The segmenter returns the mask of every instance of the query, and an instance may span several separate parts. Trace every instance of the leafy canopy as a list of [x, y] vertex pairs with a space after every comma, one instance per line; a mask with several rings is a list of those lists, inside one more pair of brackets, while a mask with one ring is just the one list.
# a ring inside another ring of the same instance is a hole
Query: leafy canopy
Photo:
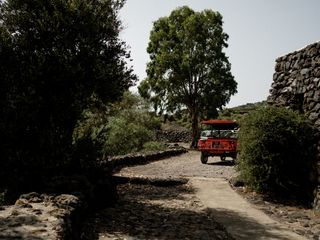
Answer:
[[[55, 172], [51, 170], [65, 165], [72, 153], [72, 135], [74, 127], [82, 112], [88, 106], [88, 100], [94, 95], [104, 102], [114, 101], [122, 95], [123, 91], [133, 84], [135, 79], [130, 68], [126, 67], [126, 60], [129, 56], [124, 43], [118, 37], [121, 25], [117, 15], [125, 1], [119, 0], [52, 0], [48, 1], [38, 0], [9, 0], [0, 2], [0, 116], [0, 134], [4, 140], [0, 145], [2, 156], [0, 164], [0, 184], [11, 184], [27, 183], [26, 179], [35, 178], [38, 183], [38, 176]], [[14, 172], [18, 176], [7, 176]]]
[[206, 118], [212, 118], [217, 116], [217, 109], [229, 102], [231, 95], [236, 94], [237, 83], [235, 82], [230, 70], [231, 66], [223, 50], [228, 46], [226, 42], [228, 38], [227, 34], [223, 32], [222, 23], [222, 17], [220, 13], [209, 10], [205, 10], [201, 12], [195, 12], [188, 7], [184, 6], [173, 11], [169, 17], [163, 17], [154, 22], [153, 28], [150, 34], [150, 41], [147, 50], [150, 55], [150, 61], [147, 65], [147, 78], [139, 85], [139, 92], [143, 97], [148, 98], [154, 103], [155, 110], [160, 112], [167, 111], [175, 111], [184, 108], [188, 110], [192, 124], [193, 146], [195, 146], [198, 133], [198, 125], [199, 117]]
[[152, 100], [156, 109], [161, 111], [165, 110], [172, 111], [182, 107], [187, 107], [190, 112], [199, 112], [205, 117], [214, 117], [216, 114], [216, 109], [226, 104], [229, 100], [231, 95], [235, 94], [237, 85], [230, 71], [231, 66], [223, 50], [227, 46], [228, 35], [223, 32], [222, 23], [222, 17], [220, 13], [209, 10], [205, 10], [201, 12], [195, 12], [191, 9], [185, 6], [177, 9], [172, 12], [169, 17], [163, 17], [154, 22], [153, 28], [150, 34], [150, 41], [147, 50], [150, 55], [150, 61], [147, 66], [147, 78], [143, 81], [139, 87], [139, 91], [142, 96]]

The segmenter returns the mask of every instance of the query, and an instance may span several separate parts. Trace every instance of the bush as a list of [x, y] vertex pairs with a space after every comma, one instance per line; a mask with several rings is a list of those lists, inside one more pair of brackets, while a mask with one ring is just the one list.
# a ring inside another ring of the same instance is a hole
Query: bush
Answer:
[[[104, 146], [103, 147], [103, 151], [104, 155], [120, 155], [139, 151], [143, 148], [143, 144], [148, 141], [149, 141], [153, 138], [155, 133], [150, 129], [145, 126], [143, 121], [141, 122], [136, 119], [128, 119], [121, 115], [114, 117], [110, 118], [108, 124], [107, 122], [108, 133], [106, 137]], [[143, 118], [142, 114], [138, 116]]]
[[[83, 120], [79, 122], [74, 134], [74, 143], [77, 147], [79, 141], [88, 144], [86, 148], [91, 152], [90, 156], [93, 156], [94, 151], [90, 151], [94, 147], [98, 157], [103, 158], [107, 156], [121, 155], [142, 150], [145, 143], [151, 141], [155, 138], [156, 129], [160, 128], [161, 122], [155, 115], [149, 112], [149, 104], [144, 100], [138, 96], [129, 92], [125, 92], [122, 99], [111, 106], [107, 107], [106, 106], [96, 109], [92, 108], [84, 112]], [[85, 148], [80, 146], [80, 150]], [[85, 155], [82, 150], [82, 155]]]
[[313, 132], [312, 128], [307, 121], [305, 117], [291, 110], [271, 106], [267, 106], [259, 109], [248, 114], [241, 122], [241, 129], [239, 133], [240, 153], [240, 158], [237, 167], [245, 181], [253, 190], [266, 193], [281, 194], [291, 194], [301, 197], [312, 197], [313, 183], [310, 177], [313, 170], [315, 155]]
[[146, 142], [143, 146], [143, 151], [147, 152], [150, 151], [156, 151], [165, 150], [166, 148], [166, 144], [162, 142], [152, 141], [148, 141], [150, 142]]

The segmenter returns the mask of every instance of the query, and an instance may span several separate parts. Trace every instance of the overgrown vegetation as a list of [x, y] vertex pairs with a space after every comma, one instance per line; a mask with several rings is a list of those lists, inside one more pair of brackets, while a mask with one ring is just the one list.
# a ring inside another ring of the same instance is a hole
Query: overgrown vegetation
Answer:
[[265, 101], [261, 101], [263, 102], [249, 103], [231, 108], [227, 108], [220, 111], [219, 114], [218, 118], [221, 119], [227, 119], [241, 121], [241, 119], [249, 113], [256, 110], [256, 109], [267, 106], [267, 102]]
[[[150, 104], [140, 97], [129, 92], [125, 92], [123, 96], [122, 100], [102, 109], [93, 111], [94, 107], [84, 112], [84, 118], [79, 124], [75, 131], [75, 144], [84, 142], [90, 146], [90, 142], [95, 150], [91, 153], [97, 154], [94, 157], [104, 158], [110, 156], [125, 154], [132, 152], [151, 150], [158, 150], [164, 148], [164, 144], [160, 143], [154, 142], [156, 130], [159, 129], [161, 124], [160, 119], [150, 112]], [[80, 158], [86, 154], [78, 154]], [[82, 152], [83, 147], [79, 148]], [[87, 152], [91, 152], [89, 148]]]
[[93, 96], [103, 103], [115, 101], [135, 82], [136, 77], [132, 74], [132, 70], [126, 66], [126, 58], [130, 57], [125, 44], [118, 37], [121, 25], [117, 15], [124, 2], [123, 0], [86, 1], [78, 0], [69, 1], [55, 0], [48, 1], [38, 0], [27, 1], [21, 0], [0, 1], [0, 133], [2, 140], [0, 146], [1, 155], [0, 168], [0, 192], [6, 188], [14, 194], [24, 191], [35, 190], [44, 183], [44, 177], [62, 173], [71, 162], [73, 152], [72, 137], [74, 128], [84, 109], [88, 107], [90, 100]]
[[313, 134], [313, 129], [304, 116], [296, 112], [281, 107], [267, 106], [251, 112], [243, 118], [239, 134], [240, 150], [240, 159], [237, 167], [246, 183], [254, 190], [265, 193], [285, 196], [292, 195], [303, 199], [312, 200], [312, 193], [314, 186], [313, 180], [311, 175], [314, 171], [315, 152]]

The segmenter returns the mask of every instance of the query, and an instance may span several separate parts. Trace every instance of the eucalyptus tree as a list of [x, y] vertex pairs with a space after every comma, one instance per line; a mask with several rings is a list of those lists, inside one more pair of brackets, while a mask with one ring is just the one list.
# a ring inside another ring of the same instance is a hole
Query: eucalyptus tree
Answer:
[[210, 10], [205, 10], [200, 12], [196, 12], [186, 6], [175, 9], [168, 17], [163, 17], [154, 22], [147, 50], [150, 56], [150, 61], [147, 65], [147, 78], [140, 83], [139, 92], [143, 97], [151, 99], [154, 105], [156, 111], [174, 111], [180, 108], [187, 108], [192, 124], [193, 141], [192, 145], [195, 146], [198, 133], [199, 118], [212, 118], [217, 116], [217, 110], [229, 102], [231, 96], [236, 93], [237, 85], [231, 72], [231, 65], [224, 51], [227, 46], [228, 35], [223, 30], [223, 22], [221, 13]]

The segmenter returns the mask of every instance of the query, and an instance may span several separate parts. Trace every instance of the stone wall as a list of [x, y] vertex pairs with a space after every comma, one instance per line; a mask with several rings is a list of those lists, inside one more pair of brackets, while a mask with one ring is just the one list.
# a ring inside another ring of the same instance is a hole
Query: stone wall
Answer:
[[141, 164], [145, 164], [149, 162], [167, 158], [173, 156], [179, 155], [188, 151], [185, 148], [181, 147], [173, 147], [173, 148], [162, 151], [157, 151], [151, 152], [145, 153], [147, 154], [141, 153], [129, 154], [120, 156], [116, 156], [106, 160], [100, 160], [99, 164], [102, 168], [106, 167], [107, 168], [111, 168], [115, 172], [121, 169], [122, 167], [127, 166], [137, 165]]
[[[98, 176], [99, 181], [91, 182], [83, 176], [60, 176], [52, 179], [46, 188], [51, 193], [41, 194], [34, 192], [21, 195], [14, 205], [4, 206], [0, 206], [0, 239], [41, 239], [56, 240], [64, 239], [68, 240], [73, 239], [80, 239], [82, 220], [88, 210], [93, 210], [98, 207], [103, 207], [111, 196], [110, 189], [108, 186], [109, 182], [104, 183], [106, 176]], [[118, 170], [122, 167], [131, 165], [142, 164], [152, 161], [173, 156], [187, 152], [186, 148], [176, 147], [168, 150], [151, 152], [146, 154], [131, 154], [112, 158], [98, 163], [100, 167], [108, 169], [112, 168]], [[168, 184], [184, 182], [184, 180], [178, 179], [179, 180], [161, 181], [156, 184]], [[135, 179], [121, 179], [118, 177], [111, 180], [115, 183], [121, 181], [135, 181]], [[66, 192], [70, 194], [60, 194], [57, 192]]]
[[65, 239], [78, 239], [74, 234], [77, 227], [75, 224], [80, 217], [80, 215], [82, 208], [81, 200], [75, 196], [66, 194], [58, 195], [40, 194], [33, 192], [34, 193], [24, 194], [18, 199], [14, 205], [6, 206], [2, 206], [0, 209], [0, 239], [46, 239], [50, 240]]
[[[317, 130], [316, 137], [318, 143], [317, 146], [319, 152], [317, 162], [318, 162], [317, 166], [318, 176], [320, 176], [320, 42], [316, 42], [301, 49], [283, 56], [276, 59], [275, 72], [273, 76], [273, 81], [268, 99], [268, 103], [291, 108], [305, 114], [312, 122]], [[318, 190], [314, 193], [316, 194], [314, 208], [320, 211], [320, 189], [318, 186]], [[318, 177], [318, 184], [320, 187], [320, 177]]]
[[191, 143], [192, 139], [192, 136], [191, 131], [187, 131], [169, 130], [158, 130], [156, 134], [156, 140], [159, 141], [167, 142], [172, 143], [178, 142]]

